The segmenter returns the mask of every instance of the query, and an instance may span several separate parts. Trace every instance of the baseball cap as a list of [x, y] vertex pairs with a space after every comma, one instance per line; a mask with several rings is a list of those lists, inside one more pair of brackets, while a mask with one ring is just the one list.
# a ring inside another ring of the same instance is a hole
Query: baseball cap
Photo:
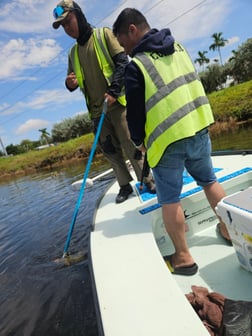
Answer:
[[54, 9], [53, 11], [53, 15], [56, 20], [54, 21], [52, 25], [54, 29], [58, 29], [62, 21], [65, 19], [69, 12], [74, 10], [74, 6], [73, 1], [69, 0], [62, 0], [64, 1], [60, 1]]

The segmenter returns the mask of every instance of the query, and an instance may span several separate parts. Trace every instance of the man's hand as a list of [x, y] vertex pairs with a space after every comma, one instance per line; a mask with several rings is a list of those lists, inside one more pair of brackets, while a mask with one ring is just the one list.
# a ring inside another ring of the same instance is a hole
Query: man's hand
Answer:
[[111, 106], [116, 100], [117, 99], [107, 93], [105, 93], [104, 98], [105, 99], [107, 99], [107, 102], [108, 106]]
[[66, 78], [66, 83], [68, 88], [72, 90], [74, 90], [78, 85], [77, 79], [74, 73], [73, 72], [69, 74]]

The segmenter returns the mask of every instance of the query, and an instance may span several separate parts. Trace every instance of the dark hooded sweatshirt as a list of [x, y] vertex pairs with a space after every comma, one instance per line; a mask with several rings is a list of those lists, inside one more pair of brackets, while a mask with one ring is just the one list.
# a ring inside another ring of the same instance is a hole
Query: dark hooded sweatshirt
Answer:
[[[140, 145], [143, 141], [145, 137], [145, 124], [146, 120], [145, 109], [145, 81], [142, 73], [134, 61], [131, 61], [126, 69], [125, 78], [125, 84], [127, 104], [127, 119], [129, 128], [133, 142], [137, 145]], [[141, 52], [147, 52], [156, 53], [164, 55], [171, 55], [174, 51], [174, 39], [169, 29], [163, 29], [159, 31], [156, 29], [151, 29], [141, 40], [137, 46], [133, 49], [131, 57], [133, 57]]]

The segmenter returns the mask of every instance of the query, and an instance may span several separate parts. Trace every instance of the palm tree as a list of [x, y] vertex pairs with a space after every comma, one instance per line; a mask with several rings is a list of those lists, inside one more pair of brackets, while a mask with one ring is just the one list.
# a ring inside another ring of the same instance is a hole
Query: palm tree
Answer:
[[41, 132], [40, 140], [42, 144], [45, 140], [45, 142], [48, 146], [49, 135], [51, 135], [47, 132], [47, 128], [42, 128], [44, 129], [40, 129], [37, 131]]
[[227, 41], [229, 40], [224, 39], [222, 36], [223, 33], [221, 32], [217, 33], [214, 33], [211, 37], [214, 39], [214, 43], [213, 44], [209, 46], [209, 50], [213, 50], [213, 51], [217, 50], [219, 54], [220, 62], [221, 66], [222, 64], [222, 59], [221, 55], [220, 48], [225, 46]]
[[207, 53], [207, 51], [202, 51], [204, 52], [198, 51], [198, 55], [199, 57], [194, 60], [194, 63], [198, 63], [199, 65], [203, 67], [203, 72], [204, 70], [204, 63], [207, 63], [205, 64], [209, 63], [210, 59], [205, 56]]
[[228, 62], [236, 61], [236, 59], [237, 59], [239, 55], [239, 51], [233, 50], [232, 51], [232, 55], [228, 60]]

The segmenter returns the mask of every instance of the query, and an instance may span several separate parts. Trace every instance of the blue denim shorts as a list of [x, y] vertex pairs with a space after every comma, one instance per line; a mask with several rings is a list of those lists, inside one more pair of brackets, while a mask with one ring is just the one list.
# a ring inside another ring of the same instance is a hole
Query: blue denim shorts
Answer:
[[195, 136], [178, 141], [168, 146], [156, 167], [152, 168], [156, 186], [158, 201], [161, 204], [170, 204], [179, 202], [179, 198], [183, 185], [183, 176], [184, 168], [192, 176], [198, 185], [203, 187], [217, 181], [213, 168], [211, 157], [211, 141], [208, 133], [208, 129], [204, 129], [196, 134]]

